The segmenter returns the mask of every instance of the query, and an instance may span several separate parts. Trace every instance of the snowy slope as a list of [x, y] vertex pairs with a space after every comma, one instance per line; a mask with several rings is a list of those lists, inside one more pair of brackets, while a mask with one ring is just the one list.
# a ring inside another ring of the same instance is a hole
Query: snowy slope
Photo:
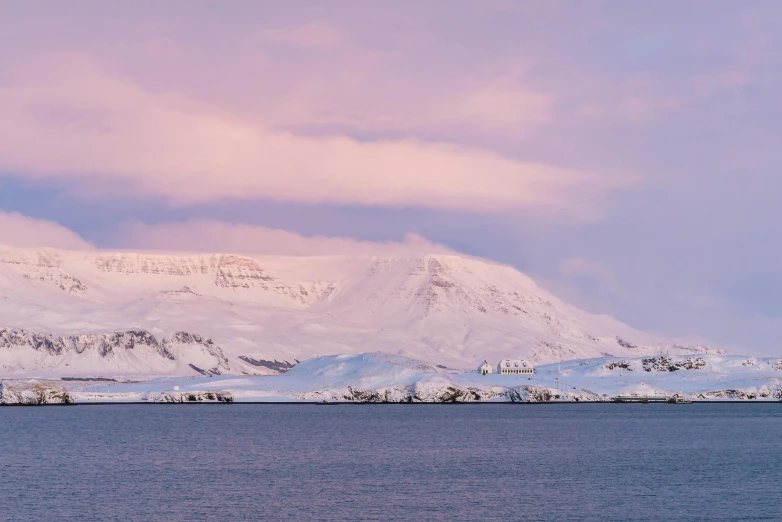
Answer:
[[[526, 357], [537, 363], [606, 356], [630, 357], [658, 353], [701, 353], [716, 350], [642, 333], [609, 317], [592, 315], [566, 304], [537, 286], [530, 278], [508, 266], [455, 255], [396, 257], [303, 256], [299, 257], [265, 256], [252, 257], [227, 254], [187, 255], [92, 251], [28, 250], [0, 246], [0, 333], [0, 377], [131, 376], [203, 374], [264, 374], [286, 369], [289, 365], [318, 355], [375, 351], [403, 355], [451, 368], [471, 368], [484, 359], [492, 361], [507, 357]], [[131, 331], [154, 339], [142, 344], [124, 342]]]

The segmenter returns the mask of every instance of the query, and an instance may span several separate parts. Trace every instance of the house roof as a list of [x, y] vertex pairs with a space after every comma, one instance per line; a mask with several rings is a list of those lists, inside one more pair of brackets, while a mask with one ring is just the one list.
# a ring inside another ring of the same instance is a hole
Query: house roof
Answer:
[[503, 368], [532, 368], [534, 367], [531, 362], [523, 359], [503, 359], [498, 365], [498, 367]]

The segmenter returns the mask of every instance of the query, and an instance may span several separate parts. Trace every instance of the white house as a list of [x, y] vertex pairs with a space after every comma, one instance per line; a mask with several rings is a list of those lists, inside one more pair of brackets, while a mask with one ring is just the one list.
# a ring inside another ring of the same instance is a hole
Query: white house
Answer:
[[486, 361], [484, 361], [478, 368], [478, 373], [482, 375], [485, 375], [493, 373], [493, 367]]
[[497, 372], [501, 374], [534, 374], [534, 368], [529, 361], [517, 359], [506, 359], [497, 364]]

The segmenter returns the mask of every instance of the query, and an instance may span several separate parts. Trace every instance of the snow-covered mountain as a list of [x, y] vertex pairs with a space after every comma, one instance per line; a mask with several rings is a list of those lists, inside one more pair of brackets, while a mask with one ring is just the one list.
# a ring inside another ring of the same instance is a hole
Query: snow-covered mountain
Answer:
[[381, 257], [355, 256], [244, 256], [228, 254], [184, 255], [97, 251], [31, 250], [0, 247], [0, 376], [138, 376], [242, 373], [263, 374], [287, 369], [295, 362], [319, 355], [379, 351], [408, 356], [451, 368], [471, 368], [484, 359], [494, 361], [507, 357], [526, 357], [538, 363], [607, 356], [630, 357], [660, 353], [713, 353], [717, 350], [642, 333], [607, 316], [593, 315], [566, 304], [536, 285], [531, 279], [511, 267], [457, 255]]

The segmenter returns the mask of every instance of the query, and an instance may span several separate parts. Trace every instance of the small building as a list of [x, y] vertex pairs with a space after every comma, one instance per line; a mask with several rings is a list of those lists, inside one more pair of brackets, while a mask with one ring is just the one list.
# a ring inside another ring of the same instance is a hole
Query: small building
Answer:
[[482, 375], [485, 375], [493, 373], [493, 367], [486, 361], [484, 361], [478, 368], [478, 373]]
[[529, 361], [518, 359], [506, 359], [497, 364], [497, 372], [501, 374], [534, 374], [534, 367]]

